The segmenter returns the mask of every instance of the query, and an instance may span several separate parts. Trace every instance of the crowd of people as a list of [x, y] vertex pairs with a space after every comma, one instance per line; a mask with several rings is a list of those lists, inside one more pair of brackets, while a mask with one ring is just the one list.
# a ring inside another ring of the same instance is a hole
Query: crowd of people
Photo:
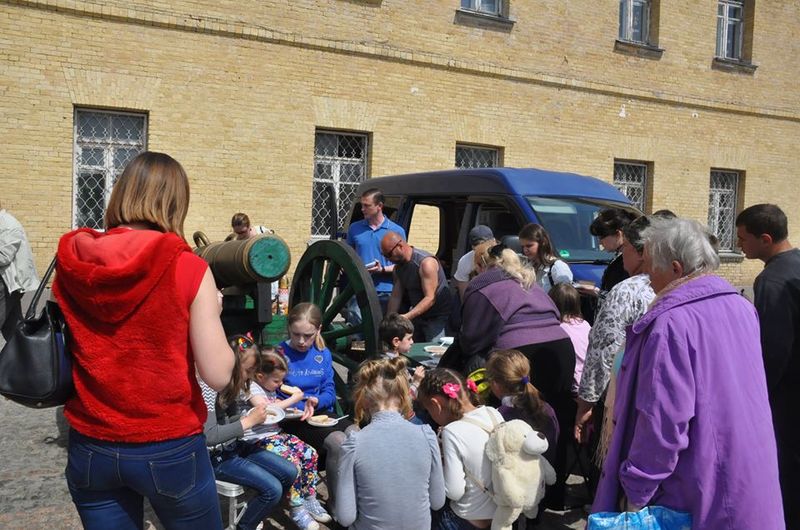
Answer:
[[[271, 348], [244, 334], [226, 337], [220, 321], [221, 303], [210, 269], [184, 242], [183, 225], [189, 206], [189, 181], [180, 163], [165, 154], [146, 152], [133, 159], [116, 182], [105, 216], [105, 231], [78, 228], [60, 238], [53, 291], [70, 329], [76, 392], [64, 408], [70, 427], [66, 480], [84, 528], [142, 528], [144, 497], [167, 528], [222, 528], [215, 479], [242, 485], [254, 491], [236, 528], [255, 529], [284, 501], [297, 528], [315, 530], [322, 523], [360, 529], [413, 528], [459, 529], [490, 528], [499, 502], [492, 489], [493, 469], [485, 449], [498, 425], [518, 419], [541, 435], [541, 455], [555, 470], [555, 484], [548, 484], [542, 507], [564, 509], [568, 454], [577, 451], [591, 455], [592, 513], [634, 511], [653, 505], [691, 514], [694, 529], [799, 529], [800, 431], [795, 405], [800, 391], [800, 251], [789, 245], [787, 216], [775, 205], [759, 204], [743, 210], [736, 220], [739, 245], [747, 258], [764, 260], [765, 268], [756, 280], [754, 305], [716, 274], [720, 262], [715, 238], [700, 224], [665, 211], [637, 217], [624, 210], [601, 210], [589, 230], [615, 256], [598, 287], [577, 284], [542, 225], [528, 224], [519, 231], [520, 253], [495, 240], [491, 228], [480, 224], [469, 233], [471, 250], [458, 265], [452, 288], [438, 258], [409, 244], [404, 231], [384, 216], [381, 190], [369, 189], [360, 199], [364, 220], [351, 226], [349, 240], [372, 276], [386, 313], [379, 329], [385, 349], [370, 354], [353, 376], [353, 417], [338, 417], [333, 358], [322, 337], [322, 309], [310, 303], [294, 304], [287, 316], [287, 339]], [[36, 284], [30, 253], [5, 237], [22, 229], [0, 209], [0, 265], [4, 321], [15, 321], [20, 293]], [[437, 341], [449, 330], [458, 337], [435, 369], [418, 366], [409, 356], [414, 340]], [[232, 220], [233, 238], [247, 238], [264, 232], [239, 213]], [[596, 308], [591, 326], [581, 310], [589, 296]], [[323, 504], [316, 493], [323, 470], [329, 495]], [[458, 308], [458, 329], [449, 329]]]

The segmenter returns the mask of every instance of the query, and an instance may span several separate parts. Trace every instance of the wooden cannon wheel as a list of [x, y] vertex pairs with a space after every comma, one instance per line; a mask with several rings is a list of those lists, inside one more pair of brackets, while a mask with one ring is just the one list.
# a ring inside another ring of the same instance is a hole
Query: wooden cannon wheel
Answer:
[[[321, 240], [310, 245], [299, 261], [293, 277], [289, 299], [291, 306], [303, 302], [311, 302], [319, 306], [323, 312], [322, 335], [332, 351], [337, 339], [359, 333], [364, 337], [366, 354], [370, 355], [381, 351], [381, 347], [378, 329], [382, 313], [371, 276], [364, 267], [358, 254], [348, 245], [341, 241]], [[334, 322], [334, 318], [344, 309], [354, 295], [361, 313], [362, 323], [354, 326], [345, 322]], [[338, 294], [333, 295], [338, 286]]]

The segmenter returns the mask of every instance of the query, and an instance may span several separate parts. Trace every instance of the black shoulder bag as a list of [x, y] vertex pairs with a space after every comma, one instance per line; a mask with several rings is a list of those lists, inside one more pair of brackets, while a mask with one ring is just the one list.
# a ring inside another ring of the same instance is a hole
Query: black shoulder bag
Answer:
[[36, 309], [41, 296], [56, 266], [56, 258], [54, 258], [33, 297], [23, 319], [18, 322], [12, 335], [0, 352], [0, 394], [11, 400], [28, 407], [43, 408], [63, 405], [74, 392], [72, 377], [72, 360], [68, 345], [68, 333], [63, 315], [56, 302], [48, 300], [40, 313], [36, 315]]

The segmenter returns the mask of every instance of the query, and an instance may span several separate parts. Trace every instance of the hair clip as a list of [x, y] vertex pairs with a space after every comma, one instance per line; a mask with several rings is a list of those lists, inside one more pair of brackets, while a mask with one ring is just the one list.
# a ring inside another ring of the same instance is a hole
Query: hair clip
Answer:
[[254, 342], [250, 339], [244, 336], [239, 336], [236, 340], [238, 348], [241, 350], [244, 350], [250, 348], [254, 346]]
[[521, 383], [524, 385], [526, 385], [530, 383], [530, 380], [528, 375], [521, 377]]
[[477, 394], [478, 393], [478, 389], [476, 383], [471, 379], [467, 379], [466, 384], [468, 389], [472, 392]]
[[442, 385], [442, 392], [447, 396], [453, 399], [457, 399], [461, 386], [455, 383], [446, 383]]
[[502, 243], [498, 243], [488, 249], [488, 254], [494, 258], [498, 258], [502, 255], [502, 251], [509, 247]]

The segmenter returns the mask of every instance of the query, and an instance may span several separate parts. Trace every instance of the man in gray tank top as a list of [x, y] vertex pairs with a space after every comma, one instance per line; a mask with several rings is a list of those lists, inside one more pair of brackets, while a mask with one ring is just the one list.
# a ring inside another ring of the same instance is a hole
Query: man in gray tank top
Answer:
[[452, 296], [442, 267], [436, 257], [425, 251], [412, 247], [397, 232], [388, 232], [381, 241], [381, 253], [395, 265], [393, 288], [387, 309], [387, 313], [397, 312], [404, 301], [410, 309], [403, 315], [413, 322], [415, 329], [415, 336], [427, 342], [436, 341], [445, 334], [445, 327], [452, 309]]

